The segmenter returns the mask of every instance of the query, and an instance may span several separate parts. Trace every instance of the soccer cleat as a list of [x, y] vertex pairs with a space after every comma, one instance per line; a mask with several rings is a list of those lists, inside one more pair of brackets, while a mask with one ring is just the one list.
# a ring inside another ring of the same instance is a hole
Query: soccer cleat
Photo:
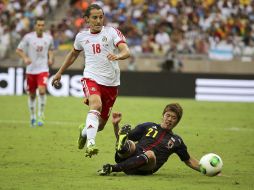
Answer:
[[106, 164], [102, 166], [104, 167], [96, 172], [98, 172], [98, 175], [103, 176], [110, 175], [111, 172], [112, 174], [112, 166], [110, 164]]
[[94, 155], [98, 154], [99, 150], [95, 145], [89, 145], [86, 150], [85, 153], [85, 157], [90, 157], [90, 158]]
[[31, 119], [31, 122], [30, 127], [36, 127], [36, 119]]
[[87, 137], [86, 136], [84, 137], [82, 136], [82, 132], [85, 126], [86, 125], [82, 124], [79, 126], [79, 132], [80, 130], [78, 141], [77, 140], [78, 145], [78, 149], [83, 149], [86, 143]]
[[120, 129], [118, 139], [116, 145], [116, 150], [117, 152], [121, 151], [125, 144], [128, 139], [128, 133], [130, 132], [131, 128], [131, 126], [127, 124], [128, 125], [125, 125]]
[[37, 125], [40, 127], [44, 125], [44, 120], [41, 118], [39, 118], [37, 122]]

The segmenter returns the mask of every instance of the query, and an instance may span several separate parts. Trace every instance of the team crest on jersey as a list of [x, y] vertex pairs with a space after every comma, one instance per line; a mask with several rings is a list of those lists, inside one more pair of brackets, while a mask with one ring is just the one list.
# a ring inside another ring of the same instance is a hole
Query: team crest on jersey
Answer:
[[171, 138], [168, 142], [166, 147], [169, 149], [170, 149], [174, 146], [175, 140], [172, 136]]
[[108, 37], [104, 36], [103, 35], [102, 42], [107, 42], [107, 38]]

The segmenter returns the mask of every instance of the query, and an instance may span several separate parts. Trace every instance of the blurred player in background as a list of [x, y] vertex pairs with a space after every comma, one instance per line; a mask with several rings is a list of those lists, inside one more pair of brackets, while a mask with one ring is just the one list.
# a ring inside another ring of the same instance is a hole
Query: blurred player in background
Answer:
[[188, 166], [196, 171], [200, 171], [199, 165], [199, 161], [189, 155], [187, 148], [183, 141], [181, 137], [173, 133], [172, 129], [173, 130], [179, 122], [181, 120], [183, 112], [182, 108], [179, 104], [175, 103], [174, 104], [170, 104], [165, 107], [162, 114], [163, 118], [161, 124], [158, 124], [150, 122], [144, 123], [136, 126], [135, 129], [131, 130], [129, 125], [125, 125], [119, 132], [119, 124], [122, 117], [121, 113], [113, 113], [113, 117], [112, 121], [117, 139], [115, 158], [117, 164], [113, 165], [109, 164], [105, 164], [102, 169], [98, 171], [100, 175], [108, 175], [113, 172], [124, 172], [128, 174], [147, 175], [152, 174], [159, 170], [163, 165], [167, 161], [171, 154], [176, 153], [183, 162]]
[[[26, 71], [27, 89], [29, 96], [28, 100], [28, 104], [30, 111], [31, 127], [35, 127], [36, 125], [40, 126], [44, 126], [44, 110], [46, 102], [46, 89], [47, 81], [49, 74], [49, 65], [53, 65], [53, 39], [51, 35], [44, 32], [45, 22], [44, 18], [37, 18], [35, 25], [35, 31], [29, 33], [25, 35], [19, 44], [15, 52], [21, 57], [23, 61], [26, 65]], [[36, 116], [36, 93], [37, 87], [39, 92], [38, 101], [38, 119]]]
[[96, 4], [92, 4], [87, 9], [85, 13], [85, 19], [90, 28], [86, 30], [79, 32], [75, 38], [74, 47], [67, 56], [62, 66], [53, 78], [52, 85], [56, 87], [59, 86], [62, 74], [69, 66], [73, 64], [81, 51], [84, 51], [85, 61], [85, 68], [83, 74], [84, 77], [81, 81], [83, 86], [83, 90], [86, 98], [85, 103], [89, 105], [89, 111], [87, 115], [85, 123], [80, 126], [80, 135], [78, 141], [78, 148], [83, 149], [87, 140], [87, 147], [85, 153], [86, 156], [90, 157], [98, 153], [98, 149], [95, 144], [95, 140], [97, 132], [103, 129], [109, 117], [112, 108], [118, 93], [118, 87], [120, 84], [120, 71], [117, 60], [122, 60], [128, 58], [130, 55], [130, 51], [126, 43], [126, 39], [120, 31], [112, 27], [103, 26], [104, 20], [104, 13], [101, 7]]

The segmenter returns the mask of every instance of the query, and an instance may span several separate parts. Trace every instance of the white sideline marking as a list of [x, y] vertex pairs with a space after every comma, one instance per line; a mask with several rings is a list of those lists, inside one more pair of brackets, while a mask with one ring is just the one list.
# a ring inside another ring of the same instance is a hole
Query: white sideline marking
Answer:
[[227, 128], [227, 130], [234, 131], [240, 131], [241, 129], [237, 127], [230, 127], [232, 128]]
[[242, 131], [246, 131], [253, 132], [254, 130], [254, 129], [250, 128], [240, 128], [236, 127], [233, 127], [229, 128], [225, 128], [225, 130], [232, 131], [237, 131], [235, 132]]
[[[79, 122], [71, 122], [55, 121], [45, 121], [45, 126], [46, 124], [59, 125], [77, 125], [81, 123], [82, 122], [77, 123]], [[30, 124], [30, 121], [20, 120], [0, 120], [0, 123], [10, 123], [25, 124]]]

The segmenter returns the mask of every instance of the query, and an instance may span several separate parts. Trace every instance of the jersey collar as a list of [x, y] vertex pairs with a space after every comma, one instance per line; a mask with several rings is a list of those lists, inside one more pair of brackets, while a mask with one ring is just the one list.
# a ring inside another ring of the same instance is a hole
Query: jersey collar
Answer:
[[89, 30], [90, 34], [97, 34], [101, 33], [104, 29], [104, 27], [103, 25], [101, 31], [96, 33], [92, 33], [90, 27]]

